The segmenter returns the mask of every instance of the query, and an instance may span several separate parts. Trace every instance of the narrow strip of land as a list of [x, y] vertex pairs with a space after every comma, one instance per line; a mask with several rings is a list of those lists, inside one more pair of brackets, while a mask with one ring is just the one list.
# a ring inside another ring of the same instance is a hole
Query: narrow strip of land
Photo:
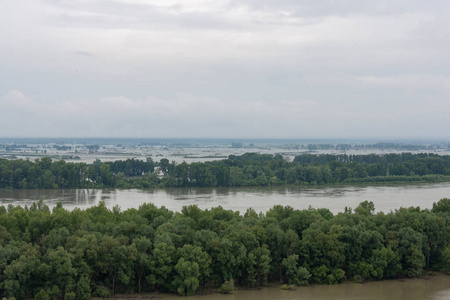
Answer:
[[434, 182], [450, 181], [450, 156], [423, 153], [419, 154], [404, 153], [400, 154], [371, 155], [340, 155], [324, 154], [320, 155], [306, 154], [297, 156], [292, 161], [288, 161], [281, 155], [247, 153], [240, 156], [231, 155], [225, 159], [200, 163], [176, 163], [165, 158], [155, 163], [150, 156], [145, 160], [132, 159], [103, 162], [96, 160], [93, 164], [67, 162], [63, 160], [56, 160], [46, 157], [33, 161], [0, 159], [0, 188], [28, 189], [43, 188], [133, 188], [176, 187], [232, 187], [255, 186], [354, 184], [367, 183], [372, 184]]

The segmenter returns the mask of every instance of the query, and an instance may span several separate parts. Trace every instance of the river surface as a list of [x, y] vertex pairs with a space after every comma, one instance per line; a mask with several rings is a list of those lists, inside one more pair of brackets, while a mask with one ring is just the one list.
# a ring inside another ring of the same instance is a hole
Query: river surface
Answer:
[[450, 183], [433, 184], [378, 186], [336, 187], [305, 188], [287, 187], [265, 188], [208, 188], [148, 189], [144, 190], [132, 189], [128, 190], [110, 189], [69, 189], [47, 190], [43, 189], [27, 190], [0, 190], [0, 205], [14, 205], [29, 206], [34, 202], [42, 199], [50, 208], [61, 202], [66, 209], [72, 210], [76, 207], [85, 209], [104, 201], [107, 207], [111, 208], [117, 205], [123, 210], [130, 208], [137, 208], [144, 203], [153, 203], [158, 206], [163, 206], [174, 211], [180, 211], [183, 206], [194, 204], [203, 209], [220, 206], [243, 213], [250, 207], [259, 212], [265, 212], [277, 204], [284, 206], [288, 205], [296, 209], [306, 209], [310, 206], [314, 208], [328, 208], [334, 214], [344, 211], [345, 207], [355, 208], [363, 201], [372, 201], [375, 205], [376, 211], [390, 212], [401, 207], [419, 206], [423, 209], [432, 208], [433, 203], [443, 198], [450, 198]]
[[[345, 300], [347, 299], [354, 300], [450, 300], [450, 276], [444, 275], [440, 275], [427, 280], [423, 279], [392, 280], [364, 283], [365, 284], [346, 283], [335, 285], [314, 285], [306, 287], [300, 287], [295, 290], [289, 291], [282, 290], [277, 287], [267, 287], [260, 290], [238, 290], [229, 295], [216, 294], [190, 297], [185, 299], [194, 300], [210, 300], [214, 299], [225, 300], [258, 300], [281, 299], [318, 300]], [[170, 300], [180, 299], [183, 297], [172, 295], [162, 295], [161, 299]]]

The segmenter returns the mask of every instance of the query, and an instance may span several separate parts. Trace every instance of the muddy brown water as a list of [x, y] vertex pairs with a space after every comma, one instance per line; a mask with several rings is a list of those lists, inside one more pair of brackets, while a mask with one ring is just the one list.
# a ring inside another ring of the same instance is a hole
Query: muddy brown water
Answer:
[[440, 183], [438, 184], [402, 185], [388, 186], [361, 186], [308, 188], [284, 187], [233, 188], [149, 189], [145, 190], [133, 189], [126, 190], [112, 189], [70, 189], [46, 190], [42, 189], [28, 190], [0, 190], [0, 205], [29, 205], [41, 199], [52, 208], [60, 201], [65, 208], [70, 210], [76, 207], [85, 209], [104, 201], [106, 206], [111, 208], [117, 205], [123, 210], [130, 208], [138, 208], [141, 204], [151, 202], [158, 206], [163, 206], [174, 211], [180, 211], [182, 206], [195, 204], [204, 209], [220, 206], [243, 213], [250, 207], [259, 212], [265, 212], [277, 204], [288, 205], [296, 209], [307, 209], [310, 205], [314, 208], [327, 208], [334, 213], [342, 212], [346, 206], [354, 208], [365, 200], [374, 202], [376, 211], [390, 212], [401, 207], [419, 206], [423, 209], [432, 208], [433, 202], [437, 202], [442, 198], [450, 198], [450, 183]]

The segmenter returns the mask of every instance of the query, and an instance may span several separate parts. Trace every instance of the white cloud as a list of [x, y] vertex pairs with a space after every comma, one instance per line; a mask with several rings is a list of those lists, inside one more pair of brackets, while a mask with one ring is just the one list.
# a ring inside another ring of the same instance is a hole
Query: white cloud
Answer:
[[22, 108], [31, 106], [35, 103], [33, 101], [24, 95], [21, 91], [17, 90], [11, 90], [13, 91], [9, 91], [2, 99], [2, 103], [3, 101], [7, 106], [12, 107]]

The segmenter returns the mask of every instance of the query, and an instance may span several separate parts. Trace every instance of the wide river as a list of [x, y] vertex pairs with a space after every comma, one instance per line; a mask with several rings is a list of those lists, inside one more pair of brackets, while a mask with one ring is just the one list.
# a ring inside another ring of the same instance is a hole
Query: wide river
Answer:
[[107, 207], [111, 208], [117, 205], [123, 210], [130, 208], [138, 208], [141, 204], [151, 202], [158, 206], [163, 206], [174, 211], [180, 211], [182, 206], [194, 204], [203, 209], [220, 206], [228, 209], [237, 210], [243, 213], [250, 207], [259, 212], [265, 212], [277, 204], [290, 206], [296, 209], [306, 209], [310, 206], [314, 208], [327, 208], [335, 214], [344, 211], [346, 206], [354, 209], [361, 202], [366, 200], [374, 202], [377, 211], [389, 212], [402, 207], [419, 206], [423, 209], [432, 207], [433, 203], [443, 198], [450, 198], [450, 183], [433, 184], [380, 186], [335, 187], [309, 188], [284, 187], [268, 188], [205, 188], [175, 189], [150, 189], [144, 190], [96, 189], [46, 190], [42, 189], [30, 190], [0, 190], [0, 205], [6, 205], [11, 204], [16, 205], [29, 206], [35, 201], [42, 199], [48, 206], [53, 207], [60, 201], [65, 208], [70, 210], [76, 207], [83, 209], [96, 205], [103, 200]]

